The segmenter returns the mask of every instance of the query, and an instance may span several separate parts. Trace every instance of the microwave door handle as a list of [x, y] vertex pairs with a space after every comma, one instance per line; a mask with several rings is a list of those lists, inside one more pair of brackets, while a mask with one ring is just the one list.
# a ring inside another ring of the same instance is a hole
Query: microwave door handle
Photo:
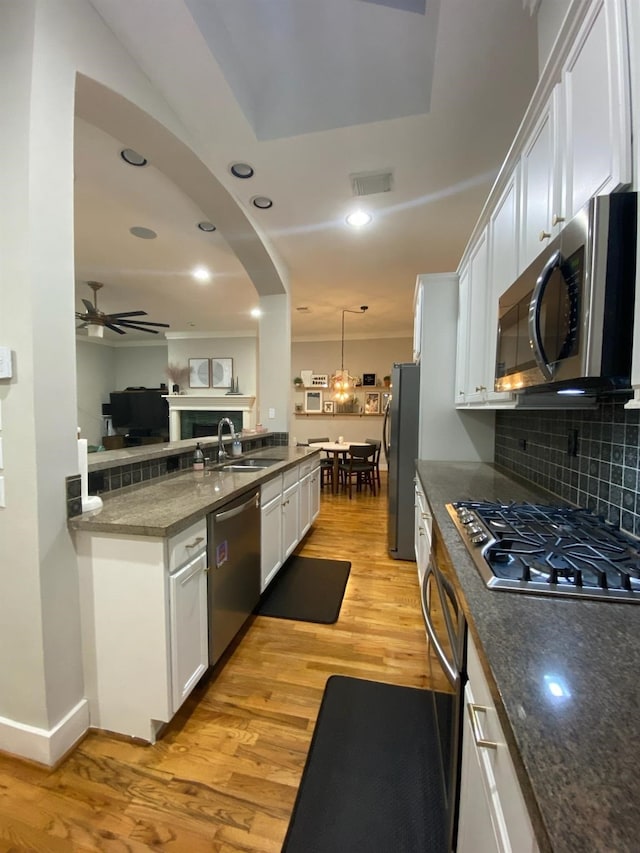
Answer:
[[537, 279], [532, 295], [529, 308], [529, 336], [535, 360], [544, 377], [548, 380], [553, 379], [553, 371], [547, 360], [542, 342], [540, 328], [540, 317], [542, 300], [553, 271], [562, 263], [562, 255], [560, 251], [556, 251], [548, 260]]
[[422, 585], [421, 596], [421, 601], [423, 616], [427, 632], [437, 657], [451, 686], [455, 689], [460, 679], [459, 673], [447, 658], [440, 644], [433, 624], [430, 618], [430, 597], [428, 581], [430, 575], [434, 570], [430, 564], [425, 573]]

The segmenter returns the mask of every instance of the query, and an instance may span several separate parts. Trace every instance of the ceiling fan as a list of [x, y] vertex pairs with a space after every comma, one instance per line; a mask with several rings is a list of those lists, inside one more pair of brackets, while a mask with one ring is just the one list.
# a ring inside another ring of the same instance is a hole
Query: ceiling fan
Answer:
[[131, 311], [107, 314], [99, 310], [98, 305], [97, 293], [103, 287], [102, 283], [95, 281], [87, 281], [88, 286], [94, 291], [94, 305], [88, 299], [82, 299], [86, 312], [76, 312], [75, 317], [82, 322], [77, 328], [88, 328], [89, 335], [102, 337], [105, 327], [121, 335], [125, 334], [127, 329], [147, 332], [158, 335], [157, 329], [147, 328], [151, 326], [169, 328], [169, 324], [138, 320], [132, 321], [127, 318], [146, 316], [147, 311]]

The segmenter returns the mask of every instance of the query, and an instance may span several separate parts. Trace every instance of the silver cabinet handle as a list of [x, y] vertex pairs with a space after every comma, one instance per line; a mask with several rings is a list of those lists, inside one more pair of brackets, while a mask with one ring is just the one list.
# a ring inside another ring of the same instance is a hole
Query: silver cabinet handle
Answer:
[[200, 536], [199, 536], [190, 544], [187, 543], [185, 546], [188, 549], [194, 548], [202, 542], [204, 541], [204, 537]]
[[497, 749], [498, 745], [496, 742], [486, 740], [483, 736], [477, 714], [480, 712], [487, 713], [488, 709], [486, 707], [472, 703], [468, 703], [467, 706], [474, 738], [477, 746], [479, 747], [491, 749]]

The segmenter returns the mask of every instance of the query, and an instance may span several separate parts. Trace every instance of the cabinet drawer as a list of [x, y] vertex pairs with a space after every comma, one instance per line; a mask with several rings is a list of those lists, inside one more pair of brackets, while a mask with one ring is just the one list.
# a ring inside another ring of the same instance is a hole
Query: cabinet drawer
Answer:
[[285, 490], [298, 482], [299, 478], [299, 470], [300, 466], [296, 466], [288, 470], [283, 473], [283, 490]]
[[308, 459], [300, 463], [299, 468], [299, 478], [301, 479], [305, 476], [310, 473], [313, 468], [318, 465], [317, 459]]
[[281, 474], [261, 485], [261, 506], [264, 506], [276, 497], [282, 493], [282, 476]]
[[193, 524], [170, 539], [168, 543], [168, 560], [169, 572], [173, 572], [186, 563], [192, 560], [198, 555], [199, 551], [206, 549], [207, 538], [206, 521], [204, 517]]

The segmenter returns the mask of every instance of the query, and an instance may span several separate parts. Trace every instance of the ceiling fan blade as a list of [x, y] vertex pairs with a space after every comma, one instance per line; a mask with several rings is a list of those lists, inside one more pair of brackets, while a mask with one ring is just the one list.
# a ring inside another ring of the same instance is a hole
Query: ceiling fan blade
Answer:
[[140, 316], [147, 315], [147, 312], [141, 310], [139, 311], [132, 311], [117, 313], [112, 313], [108, 315], [115, 320], [123, 317]]
[[[154, 334], [158, 334], [157, 330], [148, 328], [130, 323], [119, 323], [119, 325], [125, 330], [129, 329], [147, 332]], [[116, 327], [110, 324], [107, 324], [109, 328], [114, 328], [122, 334], [126, 331], [117, 330]]]
[[118, 328], [114, 325], [110, 323], [106, 322], [103, 324], [108, 328], [116, 332], [121, 335], [124, 335], [125, 333], [124, 331]]
[[[153, 326], [169, 328], [169, 324], [164, 323], [160, 323], [148, 321], [135, 321], [135, 325], [140, 326]], [[127, 320], [120, 320], [115, 317], [111, 316], [110, 319], [114, 322], [120, 325], [126, 326], [131, 325], [131, 321]]]
[[92, 303], [91, 303], [86, 299], [82, 298], [82, 300], [81, 300], [85, 306], [88, 312], [92, 314], [96, 313], [96, 309]]

